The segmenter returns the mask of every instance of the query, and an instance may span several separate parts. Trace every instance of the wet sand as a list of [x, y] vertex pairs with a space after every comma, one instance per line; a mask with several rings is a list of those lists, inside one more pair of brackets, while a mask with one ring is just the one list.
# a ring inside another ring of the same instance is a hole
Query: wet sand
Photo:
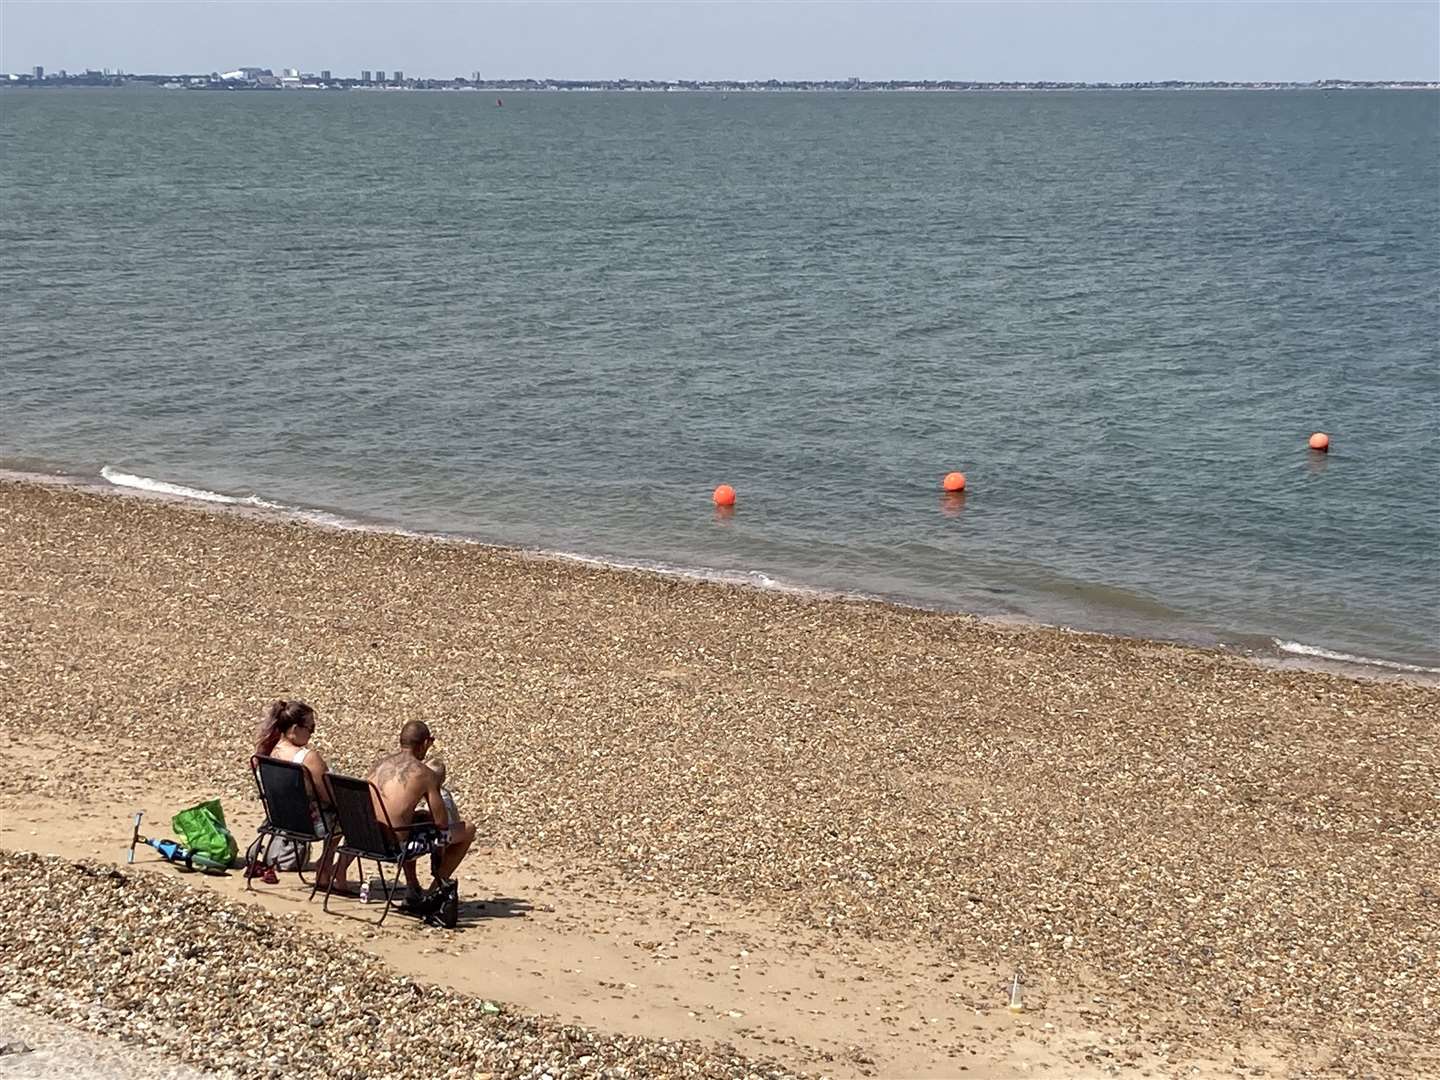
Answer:
[[[923, 956], [964, 983], [966, 1008], [983, 1018], [1003, 1013], [1005, 984], [1020, 970], [1030, 995], [1022, 1025], [978, 1034], [997, 1076], [1047, 1045], [1078, 1070], [1221, 1071], [1419, 1075], [1438, 1069], [1432, 1015], [1440, 999], [1440, 761], [1435, 687], [1263, 667], [1223, 653], [848, 601], [820, 600], [592, 567], [470, 545], [320, 528], [176, 504], [0, 482], [0, 700], [10, 753], [51, 744], [59, 759], [0, 782], [4, 813], [105, 799], [105, 767], [132, 790], [204, 791], [253, 809], [245, 768], [258, 711], [271, 696], [302, 696], [320, 711], [315, 744], [340, 771], [364, 772], [404, 719], [425, 718], [436, 729], [459, 802], [496, 849], [488, 868], [548, 866], [557, 903], [601, 907], [622, 894], [656, 919], [659, 946], [691, 910], [718, 903], [798, 958], [819, 947]], [[792, 1067], [888, 1076], [885, 1054], [907, 1050], [945, 1076], [963, 1034], [956, 1015], [924, 1015], [940, 991], [895, 967], [884, 1011], [855, 1033], [849, 1063], [781, 1051]], [[748, 1021], [792, 1017], [799, 1005], [823, 1029], [826, 1003], [771, 997], [757, 984]], [[654, 1021], [659, 1002], [586, 1018], [625, 1030]], [[466, 867], [483, 893], [486, 856]], [[27, 836], [5, 831], [0, 846], [23, 849]]]

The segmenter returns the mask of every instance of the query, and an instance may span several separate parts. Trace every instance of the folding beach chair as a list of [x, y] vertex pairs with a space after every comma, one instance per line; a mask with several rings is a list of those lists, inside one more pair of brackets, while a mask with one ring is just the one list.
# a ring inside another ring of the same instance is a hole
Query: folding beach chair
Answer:
[[[251, 758], [251, 768], [267, 818], [258, 831], [267, 839], [258, 861], [267, 866], [271, 847], [277, 837], [305, 845], [322, 843], [322, 851], [320, 863], [324, 864], [335, 837], [326, 835], [318, 826], [320, 801], [316, 794], [310, 773], [303, 766], [269, 757], [256, 756]], [[318, 875], [310, 893], [311, 900], [318, 888]], [[253, 889], [253, 879], [247, 875], [247, 889]], [[304, 884], [303, 860], [301, 868], [297, 872]]]
[[[443, 847], [443, 838], [434, 825], [427, 821], [397, 827], [393, 825], [374, 785], [367, 780], [330, 773], [326, 777], [343, 838], [337, 848], [337, 853], [352, 855], [360, 866], [361, 881], [365, 880], [364, 861], [369, 860], [376, 863], [385, 896], [385, 906], [377, 925], [382, 924], [393, 904], [393, 894], [398, 887], [404, 864], [426, 855], [432, 855]], [[387, 864], [392, 867], [394, 879], [387, 882], [384, 869]], [[323, 909], [328, 911], [329, 889], [327, 889]]]

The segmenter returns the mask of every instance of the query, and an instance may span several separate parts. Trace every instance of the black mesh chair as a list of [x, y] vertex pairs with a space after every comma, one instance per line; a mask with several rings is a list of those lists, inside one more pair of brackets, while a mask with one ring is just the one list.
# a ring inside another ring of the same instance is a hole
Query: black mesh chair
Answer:
[[[302, 766], [270, 757], [257, 756], [251, 758], [251, 766], [266, 818], [258, 831], [267, 839], [258, 861], [263, 865], [267, 865], [270, 850], [277, 836], [302, 844], [322, 843], [323, 847], [320, 866], [325, 864], [333, 838], [325, 835], [316, 823], [320, 819], [320, 806], [309, 771]], [[311, 900], [318, 888], [318, 876], [311, 889]], [[253, 878], [247, 877], [247, 889], [253, 889]], [[298, 871], [301, 881], [305, 883], [302, 859], [302, 868]]]
[[[338, 822], [338, 830], [343, 836], [337, 849], [340, 854], [353, 856], [359, 865], [361, 881], [365, 880], [364, 861], [376, 862], [385, 896], [385, 906], [377, 925], [382, 924], [390, 910], [404, 864], [432, 852], [439, 846], [434, 826], [427, 821], [405, 826], [393, 826], [375, 785], [367, 780], [330, 773], [325, 776]], [[391, 865], [395, 876], [392, 881], [386, 881], [384, 868]], [[323, 907], [327, 911], [331, 889], [327, 888]]]

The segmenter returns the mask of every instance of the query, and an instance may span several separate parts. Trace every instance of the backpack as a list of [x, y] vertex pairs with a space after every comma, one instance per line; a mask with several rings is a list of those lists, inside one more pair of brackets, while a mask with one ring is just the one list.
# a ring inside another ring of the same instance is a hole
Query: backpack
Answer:
[[269, 834], [258, 834], [247, 850], [245, 856], [246, 866], [257, 864], [269, 843], [268, 855], [263, 865], [282, 871], [297, 871], [302, 869], [308, 864], [310, 855], [310, 844], [282, 836], [275, 836], [272, 843]]

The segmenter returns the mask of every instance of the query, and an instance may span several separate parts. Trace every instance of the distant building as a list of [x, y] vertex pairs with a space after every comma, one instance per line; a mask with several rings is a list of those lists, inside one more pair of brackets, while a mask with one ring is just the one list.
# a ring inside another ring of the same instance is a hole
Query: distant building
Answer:
[[45, 75], [45, 70], [43, 66], [37, 65], [33, 67], [33, 79], [44, 79]]
[[320, 79], [327, 82], [331, 81], [332, 77], [331, 69], [322, 69], [320, 73]]
[[372, 82], [372, 72], [367, 69], [361, 71], [360, 80], [363, 83], [368, 83]]
[[62, 68], [58, 72], [58, 77], [62, 79], [67, 78], [67, 70]]
[[273, 74], [270, 69], [254, 67], [241, 67], [221, 74], [221, 79], [227, 81], [237, 81], [254, 82], [263, 77], [272, 77]]
[[400, 83], [404, 81], [404, 75], [402, 70], [398, 69], [393, 73], [393, 82]]
[[289, 67], [282, 69], [282, 77], [289, 78], [298, 78], [299, 74], [298, 68]]
[[380, 69], [375, 72], [375, 77], [374, 82], [383, 83], [386, 81], [384, 69]]
[[478, 84], [481, 80], [481, 72], [477, 70], [477, 71], [472, 72], [471, 81]]

